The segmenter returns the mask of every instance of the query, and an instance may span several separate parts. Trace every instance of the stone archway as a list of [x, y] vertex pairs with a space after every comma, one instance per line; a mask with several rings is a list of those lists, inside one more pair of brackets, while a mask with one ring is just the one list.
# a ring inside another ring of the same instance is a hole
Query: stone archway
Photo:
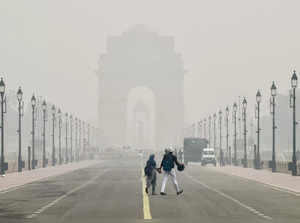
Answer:
[[[156, 148], [155, 129], [156, 122], [155, 111], [156, 111], [155, 106], [155, 96], [152, 90], [146, 87], [135, 87], [130, 90], [128, 94], [127, 103], [127, 108], [126, 139], [126, 145], [129, 145], [137, 147], [152, 148]], [[143, 143], [138, 143], [138, 134], [141, 133], [140, 130], [142, 131], [143, 135]]]
[[151, 90], [155, 96], [155, 127], [154, 132], [155, 137], [154, 141], [158, 147], [163, 147], [167, 145], [182, 145], [184, 109], [183, 94], [183, 83], [184, 69], [182, 60], [180, 55], [175, 52], [173, 38], [168, 36], [161, 36], [154, 32], [148, 31], [144, 26], [138, 25], [119, 36], [110, 37], [107, 41], [107, 52], [100, 57], [98, 73], [99, 79], [99, 99], [98, 103], [99, 115], [99, 124], [102, 146], [106, 146], [117, 145], [121, 146], [127, 144], [127, 109], [128, 95], [131, 89], [141, 86], [145, 86]]

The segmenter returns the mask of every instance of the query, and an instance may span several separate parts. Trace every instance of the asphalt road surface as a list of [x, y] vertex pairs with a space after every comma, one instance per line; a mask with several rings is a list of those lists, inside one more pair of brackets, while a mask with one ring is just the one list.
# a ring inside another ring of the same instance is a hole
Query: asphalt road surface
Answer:
[[[300, 221], [300, 196], [274, 190], [264, 185], [215, 172], [200, 166], [189, 166], [184, 173], [177, 173], [180, 186], [184, 189], [184, 193], [177, 196], [169, 180], [167, 188], [167, 196], [146, 196], [142, 187], [141, 159], [136, 156], [102, 161], [97, 165], [59, 176], [49, 178], [42, 181], [32, 183], [11, 192], [0, 194], [0, 223], [40, 222], [45, 223], [97, 223], [101, 222], [114, 223], [154, 222], [161, 223], [176, 222], [241, 223], [258, 223], [262, 222], [295, 223]], [[158, 175], [158, 193], [160, 188], [162, 175]]]

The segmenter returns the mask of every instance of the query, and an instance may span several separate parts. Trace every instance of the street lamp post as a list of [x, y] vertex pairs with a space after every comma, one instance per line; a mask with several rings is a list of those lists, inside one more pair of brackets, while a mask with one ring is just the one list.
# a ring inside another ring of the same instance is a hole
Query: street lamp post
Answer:
[[54, 105], [52, 107], [52, 166], [55, 166], [56, 162], [55, 146], [55, 124], [56, 116], [55, 118], [56, 113], [56, 109]]
[[213, 117], [214, 121], [213, 119], [214, 123], [213, 121], [214, 135], [214, 149], [216, 149], [216, 119], [217, 117], [215, 113], [214, 113]]
[[35, 163], [36, 165], [35, 160], [35, 115], [36, 99], [34, 95], [33, 95], [31, 99], [32, 111], [32, 169], [35, 169]]
[[237, 117], [237, 106], [236, 102], [234, 102], [233, 107], [233, 114], [234, 118], [233, 116], [234, 122], [234, 157], [233, 161], [235, 166], [237, 166], [237, 119], [236, 121]]
[[70, 161], [73, 162], [73, 117], [74, 116], [70, 115]]
[[205, 117], [204, 121], [203, 130], [205, 140], [207, 138], [206, 129], [206, 124], [207, 120]]
[[223, 166], [224, 162], [224, 154], [222, 148], [222, 112], [220, 109], [219, 114], [219, 129], [220, 127], [219, 132], [220, 130], [219, 135], [220, 133], [219, 137], [220, 137], [219, 143], [220, 161], [220, 166]]
[[43, 138], [43, 158], [42, 167], [45, 168], [47, 164], [46, 163], [46, 115], [47, 105], [45, 100], [44, 100], [42, 105], [43, 115], [43, 136], [42, 134]]
[[78, 160], [80, 160], [80, 154], [82, 147], [81, 148], [82, 143], [82, 139], [81, 141], [82, 136], [82, 132], [80, 131], [82, 131], [82, 127], [81, 122], [82, 124], [81, 120], [77, 120], [79, 121], [78, 125], [79, 129], [79, 134], [78, 139], [79, 137], [78, 142]]
[[88, 152], [91, 148], [90, 147], [90, 124], [88, 123], [87, 129], [88, 127], [87, 132], [87, 144]]
[[247, 136], [246, 121], [247, 121], [246, 118], [246, 114], [247, 102], [245, 97], [242, 103], [243, 109], [243, 113], [244, 129], [244, 155], [243, 164], [244, 168], [247, 168], [248, 167], [247, 152]]
[[65, 161], [67, 164], [69, 160], [68, 155], [68, 113], [65, 114], [66, 118], [66, 121], [65, 126], [66, 124], [65, 128], [66, 126], [66, 130], [65, 141], [66, 145], [65, 152]]
[[62, 154], [61, 150], [62, 140], [61, 141], [62, 135], [61, 131], [62, 129], [62, 113], [60, 109], [58, 109], [59, 126], [59, 163], [61, 166], [62, 162]]
[[293, 92], [292, 99], [293, 117], [293, 148], [292, 165], [292, 175], [295, 176], [297, 175], [297, 165], [296, 148], [296, 112], [296, 96], [297, 80], [297, 76], [296, 71], [294, 71], [291, 80], [291, 85]]
[[[35, 151], [41, 151], [42, 149], [42, 130], [42, 126], [39, 122], [40, 119], [42, 124], [42, 113], [40, 107], [41, 107], [42, 99], [39, 97], [37, 97], [36, 102], [34, 113], [35, 131]], [[36, 162], [36, 166], [38, 165]], [[37, 153], [38, 155], [38, 152]]]
[[23, 114], [23, 99], [23, 93], [21, 88], [20, 86], [17, 92], [18, 106], [19, 125], [17, 133], [18, 132], [19, 139], [18, 140], [19, 142], [18, 147], [19, 145], [18, 154], [18, 172], [22, 172], [23, 165], [22, 158], [21, 148], [22, 146], [22, 141], [21, 122]]
[[78, 119], [76, 116], [75, 121], [75, 152], [76, 150], [75, 155], [76, 153], [75, 157], [75, 160], [78, 161]]
[[4, 104], [6, 107], [5, 90], [5, 84], [3, 80], [3, 78], [1, 78], [0, 82], [0, 86], [1, 104], [1, 175], [5, 175], [5, 169], [4, 148], [4, 114], [6, 111], [4, 109]]
[[275, 99], [277, 92], [277, 88], [274, 82], [274, 80], [271, 87], [271, 97], [272, 97], [270, 101], [270, 105], [272, 118], [272, 152], [272, 172], [276, 172], [277, 167], [276, 166], [276, 161], [275, 144], [275, 128], [276, 130], [275, 121]]
[[[92, 140], [93, 146], [96, 150], [96, 144], [95, 142], [96, 136], [95, 134], [96, 132], [95, 133], [96, 129], [93, 125], [92, 130]], [[179, 151], [178, 150], [178, 152], [179, 152]]]
[[260, 159], [260, 108], [261, 98], [261, 94], [259, 90], [258, 90], [256, 95], [257, 109], [257, 155], [256, 166], [259, 170], [261, 168]]
[[202, 138], [202, 120], [200, 120], [199, 123], [199, 129], [198, 127], [199, 131], [199, 137]]
[[226, 159], [228, 164], [232, 163], [231, 162], [231, 154], [229, 152], [229, 109], [227, 105], [225, 112], [226, 110]]
[[86, 157], [86, 146], [85, 148], [86, 144], [85, 131], [85, 123], [86, 122], [82, 121], [82, 130], [83, 144], [83, 154], [84, 158], [83, 156], [84, 160]]
[[209, 142], [208, 140], [209, 144], [209, 147], [211, 147], [211, 118], [212, 120], [211, 114], [208, 118], [209, 122], [209, 127], [208, 131], [209, 137]]

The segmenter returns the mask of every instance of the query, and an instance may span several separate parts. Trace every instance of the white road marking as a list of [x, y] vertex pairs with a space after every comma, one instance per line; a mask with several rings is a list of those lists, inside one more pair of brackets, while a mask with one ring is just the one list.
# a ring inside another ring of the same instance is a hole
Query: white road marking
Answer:
[[26, 186], [30, 184], [23, 184], [25, 185], [16, 186], [10, 187], [12, 188], [5, 189], [1, 191], [0, 190], [0, 194], [3, 194], [17, 190]]
[[232, 197], [231, 196], [224, 193], [216, 189], [211, 187], [204, 183], [198, 180], [187, 174], [184, 174], [188, 177], [195, 182], [199, 184], [207, 189], [212, 191], [232, 201], [242, 207], [246, 209], [252, 213], [258, 216], [268, 220], [272, 220], [272, 217], [266, 215], [260, 212], [254, 208], [251, 207]]
[[32, 214], [28, 215], [24, 218], [29, 219], [35, 218], [35, 217], [43, 212], [49, 208], [53, 206], [63, 199], [74, 193], [79, 190], [87, 186], [92, 183], [98, 178], [104, 174], [104, 173], [108, 171], [106, 169], [102, 174], [95, 177], [83, 184], [75, 188], [63, 195], [59, 197], [53, 201], [42, 207], [38, 209], [34, 212]]

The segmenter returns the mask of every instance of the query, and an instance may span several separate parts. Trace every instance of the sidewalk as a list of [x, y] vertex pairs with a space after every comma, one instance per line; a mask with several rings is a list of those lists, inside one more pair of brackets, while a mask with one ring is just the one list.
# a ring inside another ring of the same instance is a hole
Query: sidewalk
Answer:
[[293, 192], [298, 193], [300, 193], [300, 176], [292, 176], [288, 174], [282, 173], [273, 173], [268, 170], [263, 170], [265, 169], [258, 170], [250, 168], [236, 167], [231, 166], [227, 166], [225, 167], [206, 167], [210, 170], [219, 172], [225, 174], [232, 175], [251, 180], [268, 185], [274, 187], [279, 188]]
[[14, 190], [15, 189], [29, 183], [50, 177], [64, 174], [72, 171], [90, 166], [98, 163], [102, 161], [96, 160], [92, 160], [90, 161], [83, 161], [79, 162], [60, 165], [56, 165], [55, 167], [50, 166], [46, 168], [41, 168], [33, 170], [30, 171], [26, 170], [22, 172], [15, 172], [6, 174], [4, 178], [0, 176], [0, 194], [3, 193]]

